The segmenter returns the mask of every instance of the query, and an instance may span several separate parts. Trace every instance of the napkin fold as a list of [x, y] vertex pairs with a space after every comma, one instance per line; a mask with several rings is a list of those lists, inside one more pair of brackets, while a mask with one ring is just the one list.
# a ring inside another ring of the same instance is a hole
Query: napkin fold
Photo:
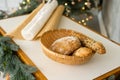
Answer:
[[27, 40], [33, 40], [34, 38], [43, 27], [44, 25], [48, 20], [52, 14], [54, 10], [55, 10], [58, 5], [57, 1], [55, 0], [49, 0], [41, 9], [31, 21], [26, 25], [24, 29], [22, 29], [21, 33], [24, 39]]

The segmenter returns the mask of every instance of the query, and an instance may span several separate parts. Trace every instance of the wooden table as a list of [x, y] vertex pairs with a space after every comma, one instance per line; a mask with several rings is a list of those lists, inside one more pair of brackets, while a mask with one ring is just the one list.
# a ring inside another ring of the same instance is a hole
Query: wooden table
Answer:
[[[52, 60], [47, 57], [43, 52], [41, 48], [40, 43], [39, 41], [30, 41], [20, 40], [14, 39], [14, 40], [21, 48], [26, 54], [37, 66], [41, 71], [47, 78], [49, 80], [91, 80], [112, 70], [120, 66], [120, 49], [120, 45], [108, 39], [93, 31], [71, 20], [64, 16], [63, 16], [59, 25], [59, 28], [65, 28], [74, 30], [82, 33], [98, 41], [102, 42], [106, 49], [107, 53], [104, 55], [100, 55], [96, 53], [93, 57], [88, 63], [81, 65], [68, 65], [59, 63]], [[9, 32], [13, 30], [25, 19], [27, 15], [23, 16], [21, 16], [8, 19], [5, 19], [0, 21], [0, 26], [7, 32]]]

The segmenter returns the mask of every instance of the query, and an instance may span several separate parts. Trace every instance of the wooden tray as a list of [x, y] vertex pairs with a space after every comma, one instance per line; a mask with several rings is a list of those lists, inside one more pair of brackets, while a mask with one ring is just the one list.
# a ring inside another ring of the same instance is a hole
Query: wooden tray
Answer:
[[[25, 53], [20, 49], [19, 49], [17, 54], [24, 63], [28, 65], [35, 66], [36, 68], [36, 66]], [[35, 76], [36, 80], [47, 80], [47, 79], [37, 67], [38, 70], [34, 73], [32, 74]], [[0, 34], [4, 36], [5, 36], [5, 32], [6, 33], [0, 26]], [[10, 79], [5, 79], [8, 80]]]
[[106, 73], [94, 79], [95, 80], [108, 80], [108, 78], [113, 78], [110, 80], [119, 80], [117, 79], [120, 75], [120, 67], [117, 68]]

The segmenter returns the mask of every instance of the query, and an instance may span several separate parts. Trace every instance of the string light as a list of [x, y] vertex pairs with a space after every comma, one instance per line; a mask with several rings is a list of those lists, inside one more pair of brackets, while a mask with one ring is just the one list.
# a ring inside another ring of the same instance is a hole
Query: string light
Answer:
[[89, 19], [93, 19], [93, 17], [91, 16], [89, 16]]
[[26, 4], [27, 3], [23, 1], [22, 4]]
[[19, 7], [19, 11], [20, 10], [23, 8]]
[[88, 25], [85, 23], [83, 23], [83, 25]]
[[75, 5], [75, 2], [73, 1], [70, 3], [73, 5]]
[[86, 18], [81, 20], [81, 22], [79, 19], [78, 23], [83, 25], [87, 25], [87, 22], [92, 19], [93, 19], [93, 16], [90, 16], [86, 17]]
[[82, 20], [82, 22], [85, 22], [85, 20]]
[[28, 3], [30, 3], [30, 0], [27, 0]]
[[86, 21], [90, 20], [88, 19], [90, 18], [86, 18]]
[[78, 23], [81, 23], [81, 21], [78, 21]]
[[82, 7], [82, 10], [85, 10], [85, 7]]
[[[86, 25], [87, 25], [86, 21], [87, 22], [93, 19], [93, 16], [88, 16], [86, 12], [86, 10], [90, 10], [93, 6], [94, 7], [93, 5], [92, 7], [93, 3], [91, 0], [74, 0], [66, 1], [68, 0], [65, 1], [63, 0], [64, 4], [66, 8], [65, 11], [64, 15], [71, 18], [71, 19], [76, 21], [81, 24]], [[33, 3], [32, 0], [24, 0], [20, 3], [24, 4], [18, 7], [19, 10], [23, 10], [26, 11], [24, 10], [28, 11], [26, 10], [30, 11], [28, 10], [32, 5], [30, 3]], [[79, 15], [79, 11], [80, 12], [80, 16], [82, 11], [84, 14], [84, 16], [81, 16], [79, 18], [75, 16]], [[71, 11], [75, 11], [76, 8], [78, 10], [78, 14], [73, 14], [75, 13]], [[40, 2], [45, 1], [49, 1], [47, 0], [36, 0], [38, 1], [42, 1]], [[61, 3], [62, 1], [62, 0], [60, 1]], [[30, 5], [28, 5], [29, 3]], [[72, 15], [72, 19], [71, 17]], [[74, 16], [76, 17], [73, 17]]]
[[85, 2], [85, 5], [89, 8], [91, 8], [91, 3], [89, 2]]
[[[75, 4], [76, 6], [78, 1], [80, 5], [80, 1], [81, 2], [84, 0], [80, 0], [74, 1], [76, 0], [71, 0], [71, 2], [65, 2], [64, 4], [66, 7], [65, 12], [66, 10], [65, 15], [66, 16], [67, 16], [71, 18], [72, 20], [76, 21], [81, 24], [86, 25], [87, 25], [87, 23], [89, 20], [93, 19], [93, 16], [88, 16], [87, 14], [83, 16], [85, 16], [85, 18], [81, 20], [79, 20], [74, 17], [70, 17], [72, 12], [71, 8], [67, 6], [69, 6], [69, 5], [74, 7]], [[89, 1], [91, 0], [87, 0], [82, 4], [85, 6], [80, 7], [80, 11], [83, 10], [87, 10], [89, 8], [90, 9], [91, 8], [91, 4], [93, 4]]]
[[65, 3], [65, 6], [69, 5], [67, 4], [69, 3]]
[[86, 3], [85, 1], [85, 5], [88, 5], [87, 1]]

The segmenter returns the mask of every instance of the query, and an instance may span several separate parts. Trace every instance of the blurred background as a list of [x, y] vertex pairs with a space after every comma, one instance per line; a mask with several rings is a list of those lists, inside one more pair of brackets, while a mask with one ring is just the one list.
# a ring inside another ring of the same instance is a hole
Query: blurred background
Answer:
[[[58, 0], [59, 4], [63, 4], [65, 6], [65, 10], [63, 15], [66, 16], [80, 24], [91, 29], [96, 32], [101, 34], [107, 37], [112, 40], [113, 40], [119, 44], [120, 42], [120, 9], [120, 4], [119, 6], [120, 0]], [[34, 10], [37, 6], [41, 4], [42, 0], [0, 0], [0, 20], [1, 20], [13, 17], [21, 16], [27, 14], [28, 14]], [[120, 80], [120, 75], [112, 75], [105, 80]], [[47, 2], [47, 0], [43, 0], [46, 2]], [[2, 80], [1, 77], [0, 80]]]
[[[100, 33], [100, 32], [97, 16], [98, 12], [98, 8], [100, 8], [102, 1], [100, 0], [58, 0], [59, 4], [61, 4], [65, 5], [66, 8], [64, 12], [64, 15], [79, 23], [83, 25], [88, 26], [92, 29]], [[43, 0], [0, 0], [0, 19], [3, 19], [12, 17], [22, 15], [28, 14], [36, 8], [42, 1]], [[46, 2], [48, 1], [46, 0], [45, 0]]]
[[[84, 26], [89, 28], [110, 38], [111, 39], [119, 43], [120, 41], [120, 26], [119, 28], [120, 22], [119, 24], [120, 20], [120, 7], [119, 5], [120, 1], [118, 0], [109, 0], [111, 1], [103, 0], [58, 0], [59, 5], [60, 4], [62, 4], [66, 7], [64, 12], [64, 16], [66, 16], [75, 21], [79, 23], [80, 24], [84, 25]], [[4, 19], [17, 16], [28, 14], [34, 10], [42, 1], [42, 0], [0, 0], [0, 20], [3, 19]], [[43, 1], [47, 2], [47, 0], [45, 0]]]
[[[120, 43], [120, 26], [119, 28], [120, 22], [120, 4], [119, 6], [120, 0], [58, 0], [58, 3], [63, 5], [65, 6], [65, 10], [63, 15], [66, 16], [80, 24], [93, 30], [96, 32], [100, 33], [117, 42]], [[28, 14], [34, 10], [43, 0], [4, 0], [0, 0], [0, 20], [3, 19], [4, 19], [17, 16]], [[43, 1], [47, 2], [47, 0], [45, 0]]]

